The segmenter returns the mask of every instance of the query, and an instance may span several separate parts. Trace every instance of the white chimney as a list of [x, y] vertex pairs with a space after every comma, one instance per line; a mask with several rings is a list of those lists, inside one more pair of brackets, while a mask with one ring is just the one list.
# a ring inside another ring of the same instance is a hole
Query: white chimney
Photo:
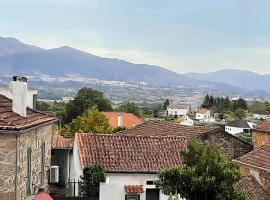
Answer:
[[118, 125], [116, 126], [121, 127], [123, 126], [123, 124], [122, 114], [120, 111], [118, 114]]
[[12, 111], [22, 116], [26, 117], [27, 113], [26, 114], [27, 108], [27, 93], [28, 89], [27, 84], [27, 79], [26, 77], [14, 76], [12, 82], [11, 81], [12, 97], [13, 95], [12, 102]]

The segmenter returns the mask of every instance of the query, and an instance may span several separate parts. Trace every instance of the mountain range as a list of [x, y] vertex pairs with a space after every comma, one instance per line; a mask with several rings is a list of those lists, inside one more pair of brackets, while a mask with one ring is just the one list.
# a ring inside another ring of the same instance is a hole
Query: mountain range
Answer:
[[270, 90], [269, 86], [270, 80], [270, 75], [260, 75], [249, 71], [229, 70], [224, 70], [216, 72], [203, 74], [195, 73], [179, 74], [159, 66], [143, 64], [135, 64], [122, 60], [110, 58], [104, 58], [79, 50], [67, 46], [51, 49], [45, 49], [31, 45], [25, 44], [14, 38], [8, 38], [0, 37], [0, 75], [7, 75], [47, 75], [53, 77], [64, 77], [70, 74], [78, 74], [95, 79], [116, 81], [131, 82], [142, 82], [150, 84], [156, 84], [162, 86], [166, 86], [200, 88], [220, 91], [225, 92], [246, 93], [267, 94]]

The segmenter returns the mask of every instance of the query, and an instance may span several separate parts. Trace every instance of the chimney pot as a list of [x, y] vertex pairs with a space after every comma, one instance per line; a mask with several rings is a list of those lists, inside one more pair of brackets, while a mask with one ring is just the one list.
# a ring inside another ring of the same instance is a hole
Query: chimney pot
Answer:
[[13, 76], [13, 80], [11, 84], [13, 98], [12, 105], [12, 110], [18, 114], [26, 117], [27, 113], [26, 114], [27, 108], [27, 93], [28, 89], [27, 84], [27, 78], [25, 77], [17, 76]]

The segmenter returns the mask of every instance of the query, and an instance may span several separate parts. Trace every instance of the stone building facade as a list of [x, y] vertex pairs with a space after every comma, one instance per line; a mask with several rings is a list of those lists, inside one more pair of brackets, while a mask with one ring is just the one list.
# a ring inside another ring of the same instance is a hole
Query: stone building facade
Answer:
[[[19, 90], [17, 94], [14, 94], [15, 99], [12, 100], [0, 94], [0, 200], [21, 200], [30, 199], [40, 189], [48, 190], [48, 173], [51, 162], [51, 144], [53, 128], [53, 124], [56, 120], [55, 118], [46, 114], [27, 108], [25, 103], [26, 93], [21, 91], [27, 91], [26, 79], [21, 77], [14, 77], [14, 81], [21, 87], [26, 87], [24, 90]], [[14, 111], [14, 107], [16, 107], [17, 112]]]

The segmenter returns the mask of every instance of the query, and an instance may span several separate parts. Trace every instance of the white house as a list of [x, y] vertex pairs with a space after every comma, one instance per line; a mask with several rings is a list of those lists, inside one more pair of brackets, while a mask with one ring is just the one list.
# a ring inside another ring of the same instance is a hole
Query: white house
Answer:
[[[23, 92], [21, 88], [19, 87], [17, 82], [13, 80], [10, 84], [8, 88], [0, 88], [0, 94], [1, 94], [9, 98], [10, 99], [16, 98], [17, 97], [12, 94], [17, 93], [14, 90], [17, 88], [19, 88], [20, 92]], [[28, 88], [26, 88], [26, 105], [28, 108], [35, 109], [37, 96], [37, 90], [33, 90]], [[21, 77], [18, 77], [14, 76], [13, 79], [19, 78]]]
[[226, 126], [225, 124], [225, 131], [229, 133], [235, 135], [233, 134], [242, 133], [252, 133], [253, 128], [257, 125], [256, 124], [252, 122], [240, 121], [231, 121], [233, 122], [229, 122]]
[[73, 155], [71, 159], [71, 168], [70, 173], [71, 179], [79, 179], [82, 174], [83, 176], [83, 169], [88, 166], [94, 164], [100, 164], [106, 170], [106, 182], [100, 184], [100, 190], [99, 199], [102, 200], [144, 200], [148, 199], [159, 200], [167, 200], [168, 196], [164, 195], [160, 190], [156, 188], [154, 183], [158, 178], [157, 174], [160, 170], [178, 165], [181, 163], [179, 155], [179, 151], [187, 148], [186, 138], [181, 136], [166, 136], [162, 137], [154, 136], [145, 136], [116, 134], [112, 135], [106, 134], [76, 133], [73, 149]]
[[210, 120], [211, 115], [210, 114], [210, 110], [206, 109], [199, 109], [196, 113], [195, 119], [201, 121], [205, 121]]
[[267, 111], [257, 111], [259, 112], [255, 112], [253, 115], [253, 118], [256, 119], [263, 119], [264, 120], [268, 118], [269, 116], [269, 112]]
[[191, 107], [189, 106], [168, 106], [167, 111], [169, 116], [170, 115], [176, 115], [181, 116], [185, 115], [190, 114], [191, 110]]
[[180, 125], [187, 126], [194, 126], [194, 122], [188, 115], [184, 115], [180, 117], [177, 121]]

